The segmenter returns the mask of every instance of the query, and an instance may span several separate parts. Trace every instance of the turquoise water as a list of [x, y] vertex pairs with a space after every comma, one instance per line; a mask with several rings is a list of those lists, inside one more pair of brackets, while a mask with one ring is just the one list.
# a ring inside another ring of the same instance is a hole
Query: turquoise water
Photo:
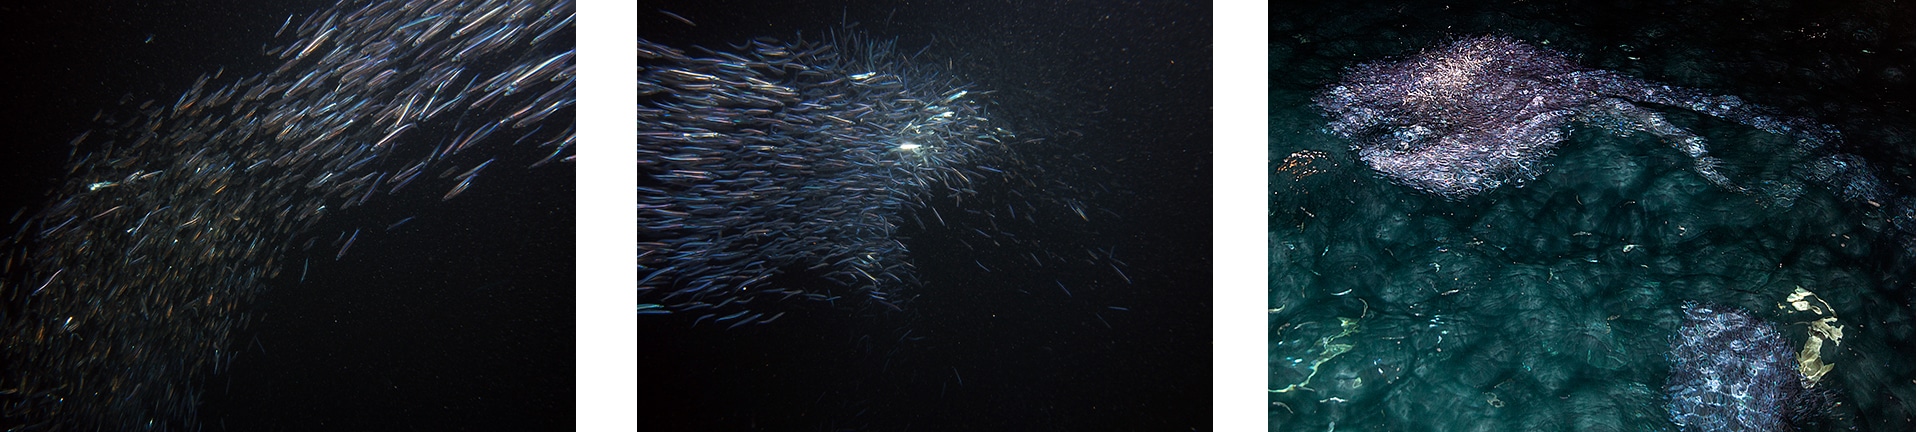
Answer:
[[[1829, 317], [1841, 328], [1841, 342], [1820, 341], [1814, 358], [1833, 367], [1817, 386], [1835, 393], [1840, 403], [1810, 429], [1909, 430], [1912, 416], [1912, 269], [1909, 239], [1891, 227], [1884, 212], [1843, 201], [1813, 185], [1790, 207], [1762, 206], [1751, 197], [1721, 190], [1691, 171], [1689, 158], [1647, 134], [1620, 136], [1575, 124], [1545, 175], [1519, 188], [1506, 187], [1456, 203], [1391, 183], [1354, 158], [1348, 144], [1322, 132], [1325, 120], [1309, 100], [1348, 65], [1402, 52], [1417, 41], [1324, 42], [1274, 29], [1273, 67], [1270, 136], [1270, 419], [1275, 430], [1674, 430], [1664, 386], [1671, 367], [1665, 356], [1687, 300], [1741, 308], [1772, 325], [1799, 350], [1811, 339], [1813, 323]], [[1732, 171], [1744, 178], [1784, 178], [1795, 161], [1776, 158], [1790, 144], [1780, 137], [1681, 110], [1651, 106], [1680, 126], [1707, 137]], [[1847, 137], [1886, 149], [1910, 147], [1908, 124], [1846, 129]], [[1910, 184], [1908, 150], [1869, 152], [1881, 175], [1905, 195]], [[1805, 312], [1790, 303], [1800, 288], [1806, 304], [1829, 306]], [[1738, 94], [1735, 82], [1711, 90]], [[1907, 112], [1874, 113], [1892, 119]]]

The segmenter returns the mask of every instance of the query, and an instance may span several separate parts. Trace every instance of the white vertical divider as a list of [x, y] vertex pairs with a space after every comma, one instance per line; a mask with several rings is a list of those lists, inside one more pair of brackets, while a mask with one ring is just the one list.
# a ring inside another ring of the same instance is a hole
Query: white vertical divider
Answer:
[[577, 159], [577, 228], [576, 385], [578, 430], [637, 431], [637, 318], [633, 309], [636, 302], [636, 111], [636, 2], [613, 0], [580, 0], [577, 4]]
[[1213, 169], [1214, 174], [1213, 399], [1215, 429], [1222, 431], [1267, 431], [1267, 354], [1268, 254], [1266, 221], [1268, 197], [1267, 176], [1269, 68], [1268, 60], [1269, 4], [1262, 1], [1226, 1], [1214, 3], [1214, 40], [1213, 78], [1214, 118]]

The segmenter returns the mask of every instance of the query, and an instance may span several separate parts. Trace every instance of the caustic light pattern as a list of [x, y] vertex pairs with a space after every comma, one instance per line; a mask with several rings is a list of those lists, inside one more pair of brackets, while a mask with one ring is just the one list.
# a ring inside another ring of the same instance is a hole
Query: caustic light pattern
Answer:
[[1799, 370], [1795, 355], [1790, 345], [1771, 325], [1741, 310], [1694, 303], [1684, 305], [1684, 323], [1673, 338], [1668, 356], [1671, 368], [1666, 388], [1671, 420], [1687, 431], [1781, 431], [1787, 425], [1810, 420], [1828, 409], [1826, 393], [1812, 389]]

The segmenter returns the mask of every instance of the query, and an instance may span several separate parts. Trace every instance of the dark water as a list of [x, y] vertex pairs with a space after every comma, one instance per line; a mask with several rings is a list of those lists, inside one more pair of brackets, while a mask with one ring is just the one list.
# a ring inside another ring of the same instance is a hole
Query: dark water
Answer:
[[[573, 419], [573, 174], [570, 164], [524, 169], [547, 153], [525, 146], [501, 152], [491, 180], [482, 177], [458, 198], [441, 202], [448, 183], [378, 198], [324, 220], [293, 241], [276, 235], [271, 241], [301, 242], [323, 236], [318, 245], [281, 258], [279, 275], [261, 280], [256, 301], [245, 308], [253, 324], [232, 330], [233, 361], [224, 373], [203, 373], [204, 382], [176, 383], [205, 391], [196, 412], [203, 430], [565, 430]], [[82, 5], [0, 6], [0, 56], [7, 58], [0, 118], [9, 135], [0, 181], [5, 214], [25, 208], [23, 219], [48, 205], [56, 187], [67, 181], [68, 142], [86, 130], [101, 128], [96, 112], [124, 117], [130, 106], [152, 99], [169, 105], [202, 75], [226, 68], [220, 86], [238, 77], [272, 70], [281, 60], [261, 54], [262, 48], [289, 42], [273, 35], [290, 16], [293, 25], [330, 2], [245, 2], [161, 1]], [[335, 260], [334, 235], [360, 230], [349, 252]], [[7, 426], [44, 420], [5, 413]], [[572, 120], [569, 110], [546, 121], [561, 129]], [[19, 316], [0, 316], [11, 327]], [[213, 208], [237, 203], [212, 201]]]
[[211, 379], [201, 419], [211, 427], [224, 419], [227, 430], [504, 430], [567, 429], [575, 419], [573, 176], [570, 171], [514, 173], [517, 184], [469, 191], [450, 202], [411, 203], [378, 210], [360, 225], [382, 227], [407, 216], [414, 219], [388, 233], [377, 228], [365, 232], [343, 259], [333, 262], [334, 250], [316, 251], [304, 284], [293, 274], [274, 281], [258, 310], [266, 315], [245, 333], [259, 338], [257, 347], [249, 339], [230, 373]]
[[[802, 32], [811, 40], [827, 30], [860, 31], [877, 38], [896, 38], [899, 51], [929, 63], [943, 63], [980, 94], [995, 125], [1041, 141], [1019, 148], [1029, 176], [1058, 186], [977, 182], [977, 198], [931, 200], [931, 208], [913, 209], [898, 229], [920, 284], [905, 288], [912, 300], [896, 311], [870, 303], [794, 307], [776, 322], [727, 330], [695, 316], [641, 315], [640, 425], [665, 430], [1055, 430], [1110, 429], [1204, 430], [1209, 426], [1209, 160], [1209, 7], [1167, 3], [953, 4], [922, 2], [811, 3], [716, 2], [662, 8], [698, 24], [690, 26], [649, 6], [640, 7], [640, 36], [668, 47], [704, 46], [723, 50], [761, 36], [788, 39]], [[828, 292], [834, 282], [797, 270], [774, 278], [769, 283]], [[1083, 217], [1062, 204], [1066, 198], [1083, 203]]]
[[[1273, 5], [1271, 36], [1271, 336], [1270, 417], [1272, 430], [1673, 430], [1665, 387], [1672, 363], [1665, 357], [1688, 300], [1748, 310], [1800, 350], [1820, 317], [1836, 317], [1843, 342], [1822, 344], [1821, 361], [1834, 366], [1816, 387], [1835, 393], [1836, 407], [1803, 426], [1811, 430], [1912, 430], [1912, 270], [1909, 243], [1880, 212], [1844, 201], [1814, 185], [1789, 208], [1768, 207], [1713, 186], [1692, 172], [1686, 156], [1648, 134], [1621, 136], [1574, 124], [1556, 158], [1537, 181], [1454, 202], [1391, 183], [1356, 160], [1348, 144], [1322, 132], [1326, 120], [1309, 99], [1354, 64], [1404, 56], [1458, 37], [1487, 34], [1509, 36], [1571, 55], [1584, 66], [1745, 100], [1836, 127], [1846, 139], [1835, 149], [1863, 156], [1895, 193], [1908, 197], [1912, 186], [1910, 5], [1870, 1], [1834, 6], [1805, 2], [1732, 2], [1679, 5], [1641, 1], [1561, 7], [1531, 2], [1460, 5], [1390, 3]], [[1670, 107], [1646, 105], [1707, 140], [1734, 174], [1773, 171], [1788, 141], [1748, 127]], [[1789, 299], [1800, 287], [1831, 307], [1823, 315], [1795, 310]]]

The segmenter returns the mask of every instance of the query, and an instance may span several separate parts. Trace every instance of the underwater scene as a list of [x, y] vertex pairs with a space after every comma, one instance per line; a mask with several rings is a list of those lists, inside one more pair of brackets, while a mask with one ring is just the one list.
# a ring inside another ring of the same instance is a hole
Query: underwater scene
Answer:
[[451, 430], [567, 428], [573, 420], [574, 4], [567, 0], [420, 1], [349, 0], [281, 2], [205, 1], [50, 3], [0, 7], [0, 50], [9, 60], [1, 120], [11, 135], [2, 153], [5, 232], [0, 235], [0, 429], [12, 431], [172, 430]]
[[1313, 2], [1272, 6], [1270, 31], [1269, 420], [1273, 431], [1374, 430], [1681, 430], [1686, 431], [1913, 430], [1912, 10], [1909, 4], [1882, 2], [1729, 1], [1692, 4], [1488, 2], [1459, 4]]
[[1206, 429], [1210, 423], [1210, 97], [1210, 5], [1175, 2], [1067, 3], [719, 2], [643, 6], [638, 10], [637, 221], [640, 424], [665, 430], [989, 430]]

